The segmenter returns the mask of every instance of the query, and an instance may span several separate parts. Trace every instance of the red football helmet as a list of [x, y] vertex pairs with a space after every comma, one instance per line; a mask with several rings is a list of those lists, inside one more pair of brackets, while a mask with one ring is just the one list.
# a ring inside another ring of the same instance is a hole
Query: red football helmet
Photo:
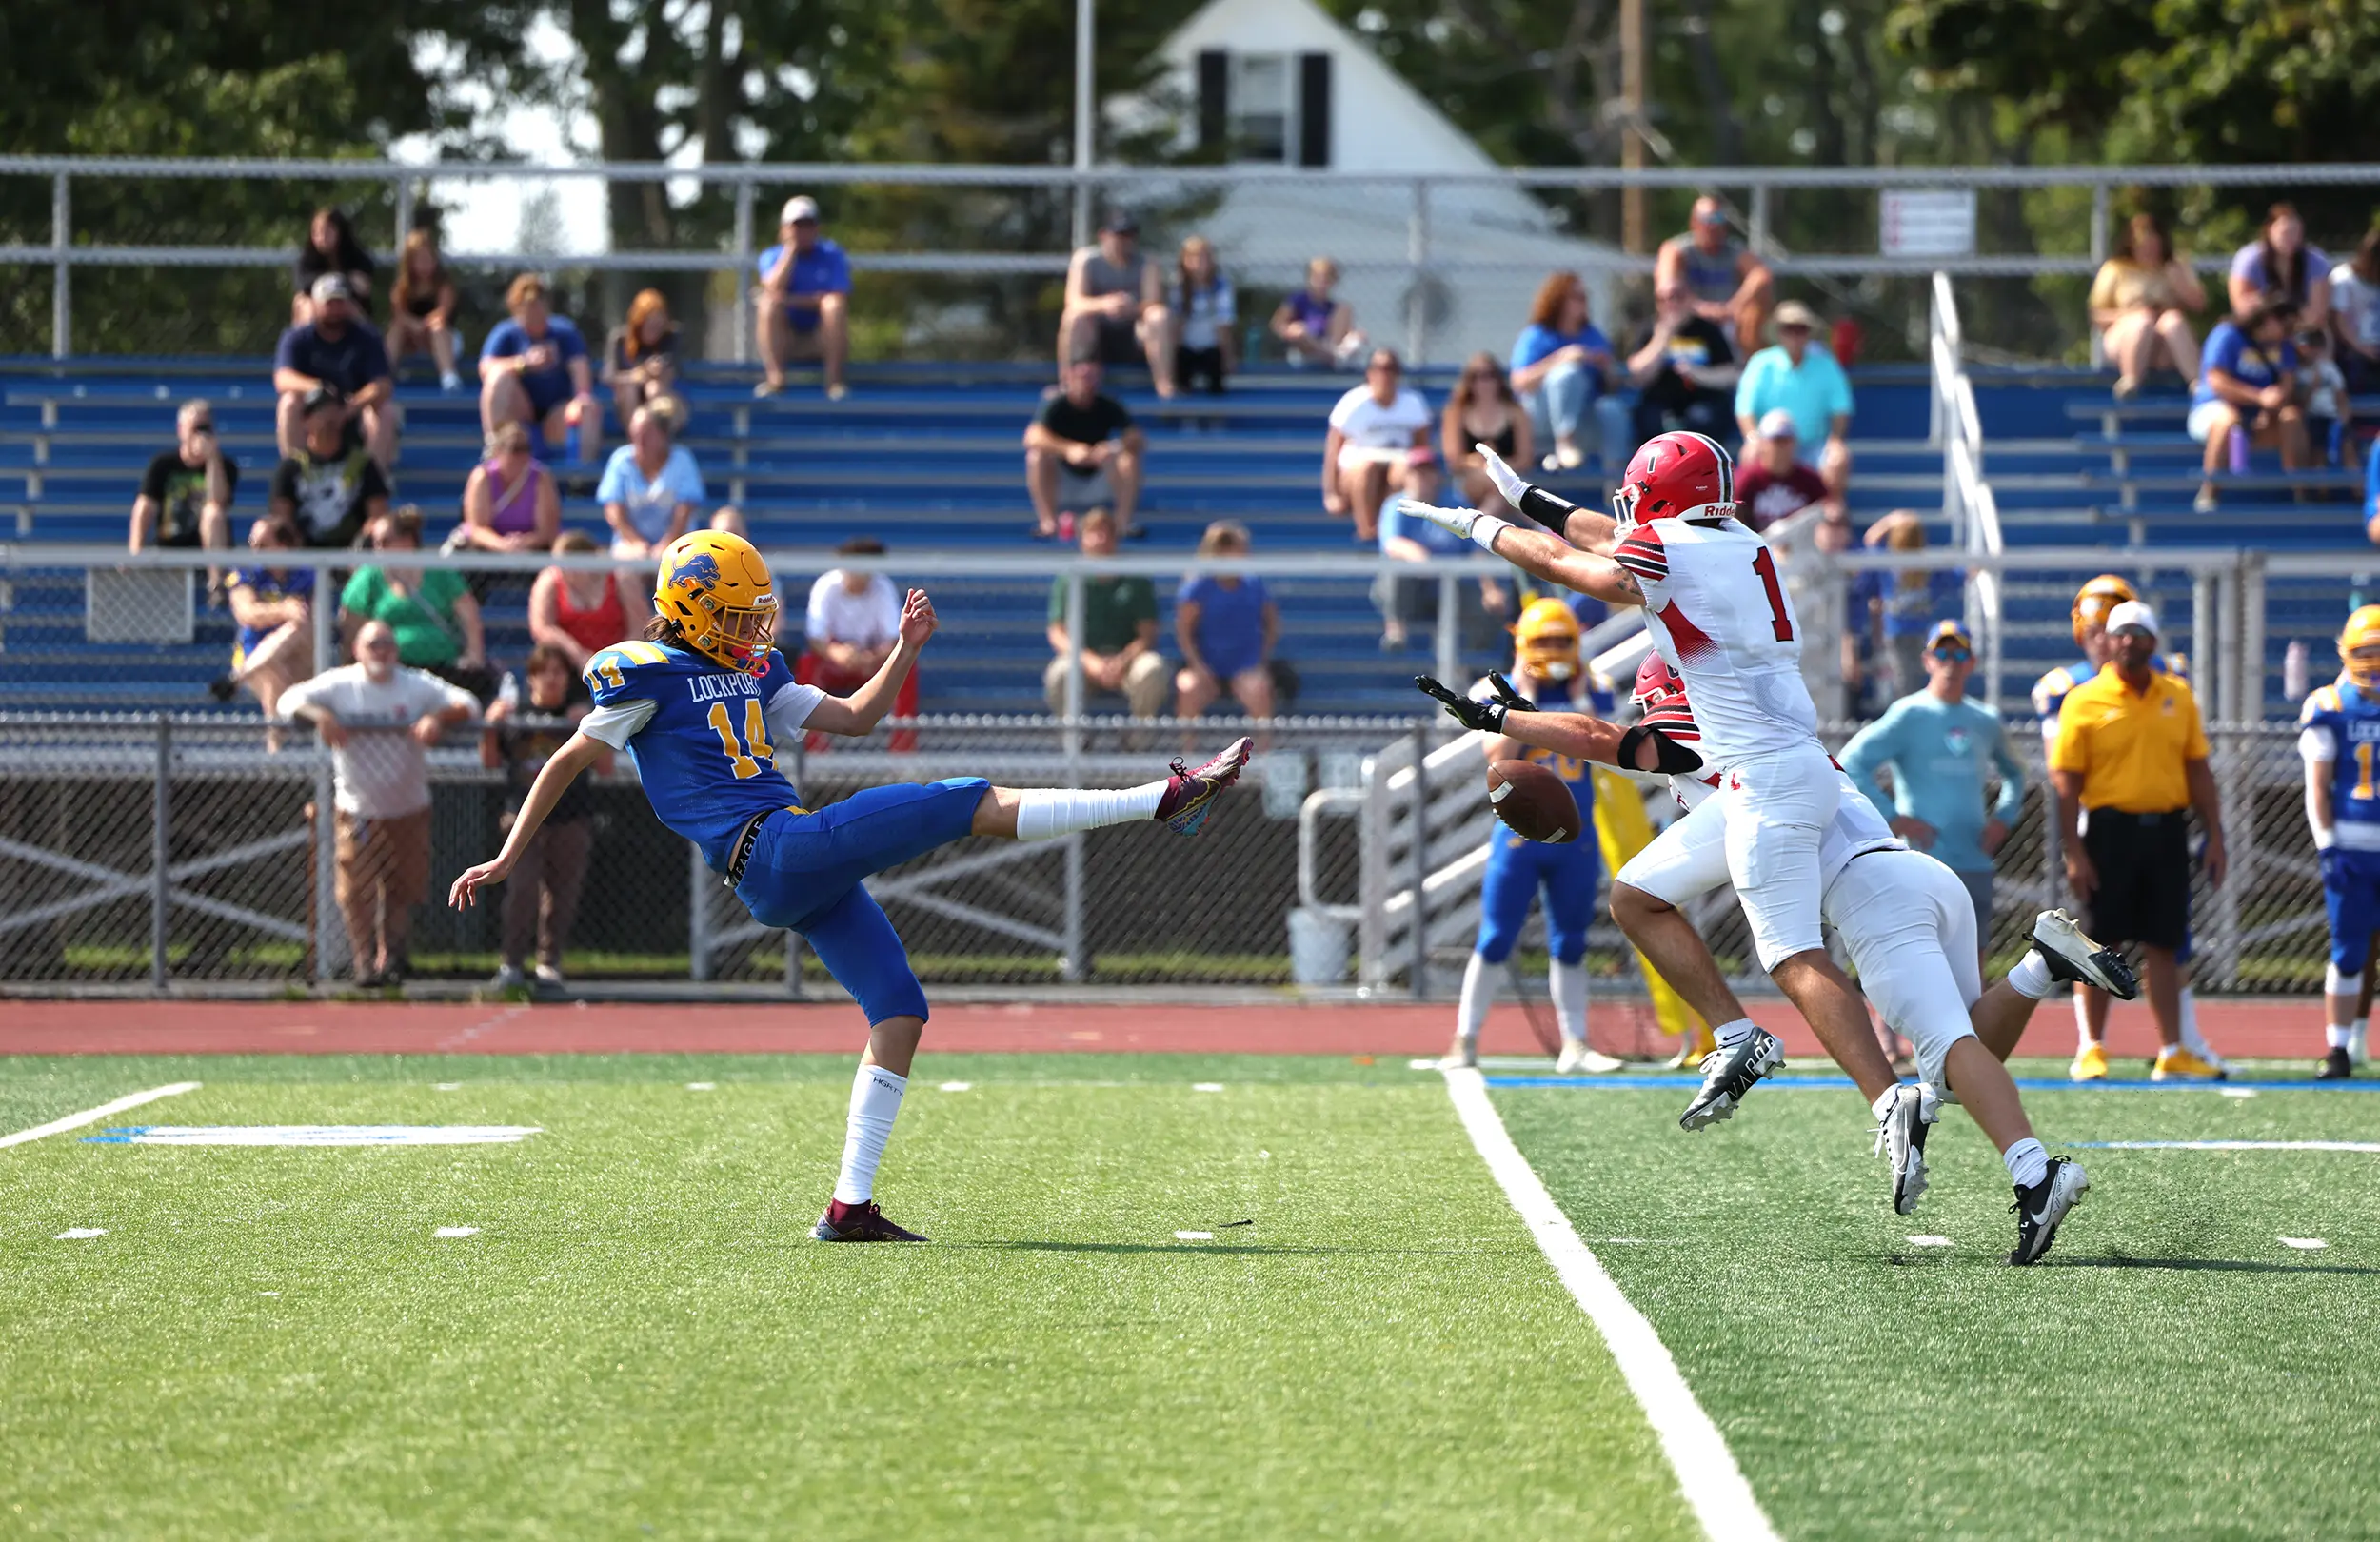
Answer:
[[1623, 532], [1641, 522], [1663, 518], [1710, 519], [1732, 517], [1735, 510], [1732, 458], [1718, 443], [1699, 433], [1680, 430], [1664, 433], [1647, 442], [1635, 454], [1611, 497], [1613, 511]]
[[1636, 672], [1631, 699], [1640, 709], [1648, 709], [1657, 702], [1684, 691], [1685, 685], [1682, 678], [1656, 650], [1649, 650]]

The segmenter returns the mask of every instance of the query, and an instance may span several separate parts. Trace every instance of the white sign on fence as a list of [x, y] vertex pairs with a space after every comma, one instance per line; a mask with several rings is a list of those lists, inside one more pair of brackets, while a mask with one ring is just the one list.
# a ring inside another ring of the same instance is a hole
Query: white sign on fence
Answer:
[[1879, 234], [1881, 255], [1891, 257], [1934, 258], [1970, 256], [1975, 249], [1976, 198], [1973, 188], [1944, 190], [1887, 190], [1880, 193]]

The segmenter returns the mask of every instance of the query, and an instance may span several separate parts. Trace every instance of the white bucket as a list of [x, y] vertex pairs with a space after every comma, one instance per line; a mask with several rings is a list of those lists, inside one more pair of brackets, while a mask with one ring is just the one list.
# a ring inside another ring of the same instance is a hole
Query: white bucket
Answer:
[[1300, 906], [1288, 911], [1288, 930], [1293, 980], [1299, 985], [1335, 985], [1342, 981], [1348, 970], [1351, 930], [1345, 921]]

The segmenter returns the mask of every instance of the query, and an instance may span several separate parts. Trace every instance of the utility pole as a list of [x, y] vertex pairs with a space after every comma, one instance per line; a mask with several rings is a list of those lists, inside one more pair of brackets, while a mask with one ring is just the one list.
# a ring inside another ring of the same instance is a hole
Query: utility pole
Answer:
[[[1624, 172], [1642, 172], [1645, 165], [1645, 143], [1641, 128], [1645, 121], [1644, 0], [1620, 0], [1618, 24], [1621, 59], [1621, 106], [1624, 116], [1621, 143], [1621, 165]], [[1622, 191], [1622, 248], [1631, 255], [1641, 255], [1646, 249], [1646, 214], [1644, 190], [1640, 185], [1630, 181]]]
[[1095, 0], [1077, 0], [1077, 39], [1075, 79], [1075, 130], [1074, 166], [1078, 173], [1073, 204], [1073, 247], [1079, 248], [1089, 244], [1092, 230], [1091, 190], [1088, 181], [1079, 179], [1091, 169], [1094, 155], [1095, 98]]

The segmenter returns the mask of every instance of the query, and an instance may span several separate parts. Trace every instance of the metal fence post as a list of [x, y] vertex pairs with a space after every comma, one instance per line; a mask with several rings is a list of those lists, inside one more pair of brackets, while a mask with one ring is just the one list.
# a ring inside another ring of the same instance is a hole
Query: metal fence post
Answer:
[[1078, 570], [1066, 577], [1067, 664], [1063, 701], [1066, 722], [1063, 737], [1063, 750], [1068, 761], [1069, 786], [1080, 785], [1080, 773], [1075, 764], [1083, 749], [1081, 721], [1083, 714], [1086, 684], [1082, 658], [1084, 632], [1087, 623], [1087, 577]]
[[1771, 202], [1771, 190], [1768, 183], [1755, 185], [1751, 191], [1748, 241], [1753, 252], [1766, 256], [1770, 244]]
[[1407, 364], [1418, 366], [1427, 362], [1428, 326], [1426, 286], [1430, 242], [1429, 185], [1423, 179], [1414, 180], [1408, 226]]
[[[2109, 254], [2110, 222], [2110, 188], [2105, 182], [2092, 184], [2090, 232], [2090, 258], [2094, 267], [2105, 261]], [[2105, 367], [2106, 360], [2104, 340], [2100, 329], [2090, 328], [2090, 360], [2093, 368]]]
[[1459, 619], [1460, 579], [1450, 573], [1438, 577], [1438, 614], [1436, 631], [1436, 668], [1438, 678], [1452, 685], [1456, 683], [1459, 665]]
[[[336, 903], [336, 819], [331, 754], [318, 746], [315, 784], [315, 859], [313, 879], [315, 916], [315, 983], [326, 984], [332, 979], [336, 966], [347, 958], [344, 919]], [[319, 614], [327, 607], [318, 604], [315, 608]]]
[[71, 357], [70, 220], [69, 178], [64, 171], [54, 174], [52, 193], [53, 304], [53, 357], [61, 360]]
[[1087, 974], [1083, 939], [1086, 868], [1083, 833], [1078, 832], [1066, 837], [1063, 857], [1063, 948], [1060, 962], [1061, 979], [1070, 984], [1081, 981]]
[[[731, 278], [734, 317], [732, 357], [736, 364], [750, 363], [754, 333], [763, 319], [747, 299], [752, 288], [755, 188], [749, 179], [737, 182], [735, 196], [734, 216], [734, 248], [736, 265]], [[740, 457], [744, 443], [739, 437], [738, 449]]]
[[2239, 623], [2236, 651], [2238, 663], [2231, 715], [2234, 721], [2252, 725], [2264, 719], [2267, 689], [2266, 648], [2266, 590], [2263, 553], [2251, 550], [2243, 554], [2239, 577]]
[[395, 216], [395, 250], [402, 256], [407, 239], [410, 232], [415, 204], [413, 177], [401, 170], [393, 179], [393, 197]]
[[1410, 931], [1412, 954], [1409, 969], [1409, 994], [1418, 1001], [1426, 998], [1428, 945], [1426, 900], [1426, 882], [1428, 860], [1428, 795], [1425, 761], [1428, 748], [1425, 725], [1418, 719], [1411, 732], [1413, 783], [1410, 878]]
[[700, 848], [689, 845], [689, 926], [690, 979], [699, 982], [712, 979], [712, 934], [709, 887], [710, 874]]
[[160, 996], [167, 990], [169, 972], [169, 783], [172, 750], [170, 716], [161, 711], [157, 716], [156, 768], [152, 798], [151, 952], [151, 985]]

